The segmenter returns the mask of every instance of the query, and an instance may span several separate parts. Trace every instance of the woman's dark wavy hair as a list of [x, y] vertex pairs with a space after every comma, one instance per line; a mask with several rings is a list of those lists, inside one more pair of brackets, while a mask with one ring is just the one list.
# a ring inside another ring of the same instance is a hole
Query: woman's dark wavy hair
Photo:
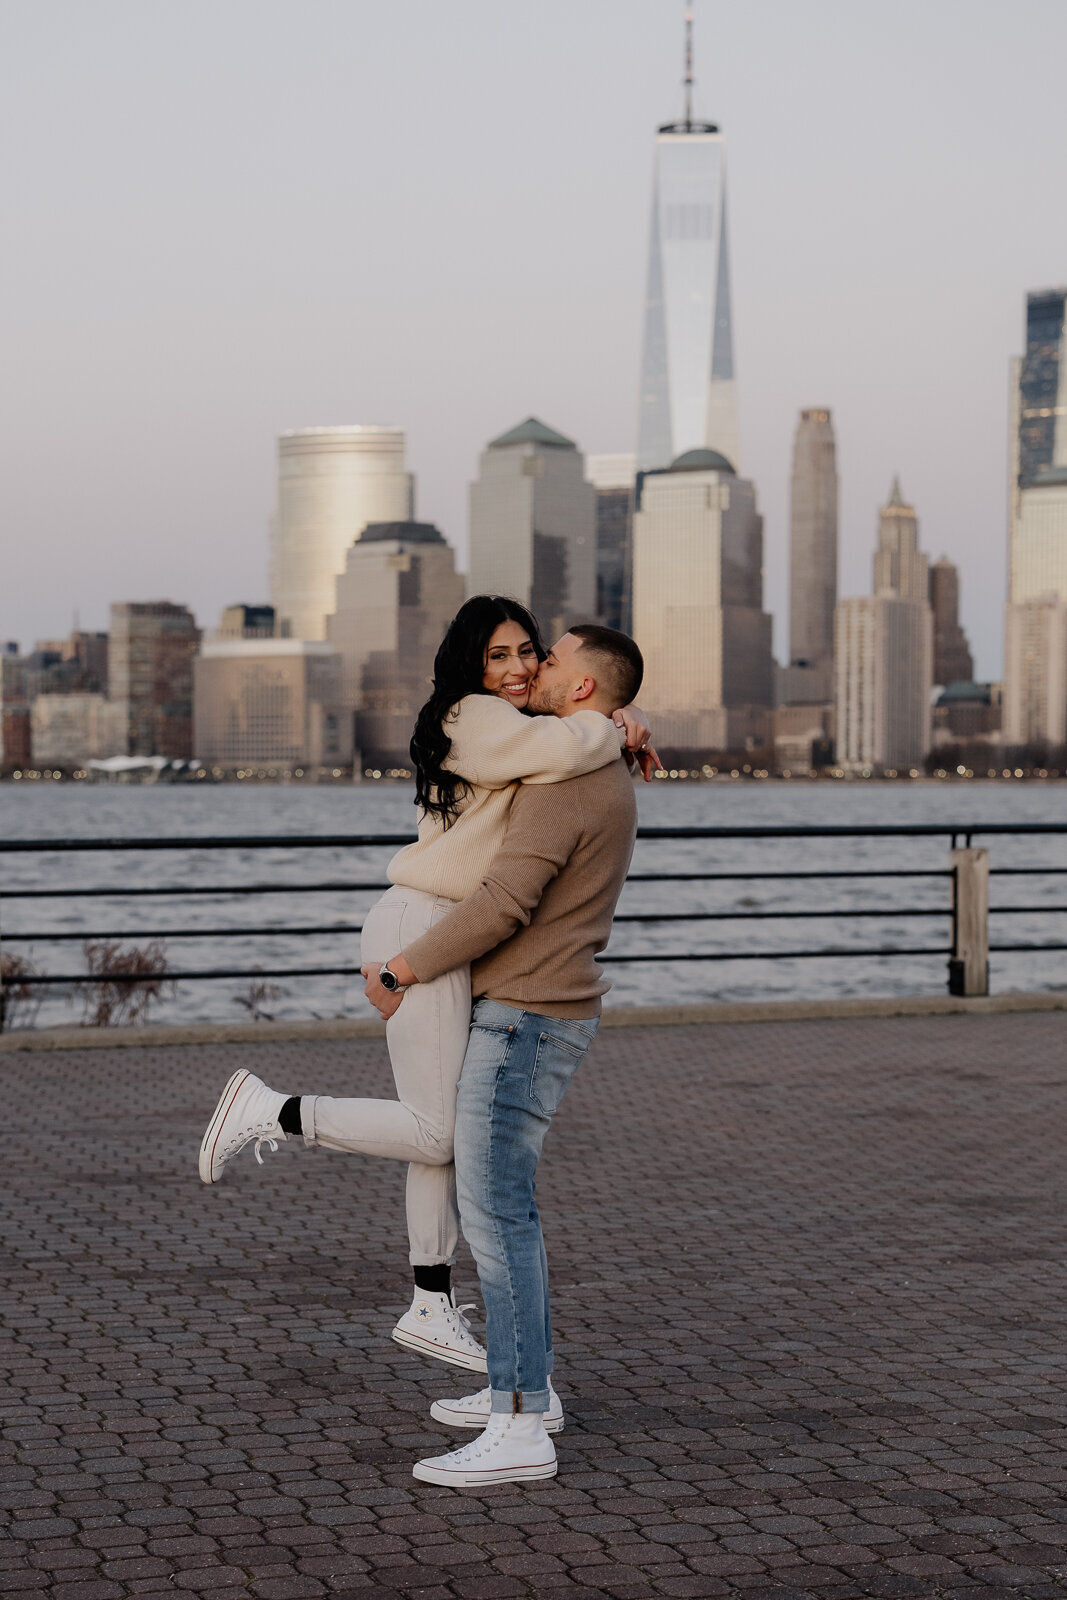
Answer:
[[416, 803], [427, 812], [439, 816], [446, 828], [458, 818], [460, 799], [469, 792], [469, 785], [461, 776], [443, 766], [453, 743], [445, 730], [445, 722], [452, 708], [468, 694], [488, 692], [483, 687], [487, 646], [494, 631], [503, 621], [516, 621], [526, 630], [540, 661], [547, 656], [535, 618], [523, 605], [511, 598], [492, 595], [476, 595], [466, 601], [448, 627], [434, 662], [433, 692], [418, 714], [409, 750], [416, 774]]

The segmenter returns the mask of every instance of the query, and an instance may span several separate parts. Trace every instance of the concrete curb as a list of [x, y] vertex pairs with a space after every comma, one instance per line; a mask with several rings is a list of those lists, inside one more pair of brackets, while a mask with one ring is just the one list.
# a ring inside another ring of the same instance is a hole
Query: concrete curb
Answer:
[[[601, 1024], [606, 1028], [679, 1026], [958, 1014], [981, 1015], [1017, 1012], [1067, 1011], [1067, 992], [1011, 993], [981, 997], [913, 996], [678, 1005], [607, 1008]], [[127, 1047], [156, 1047], [186, 1045], [381, 1038], [385, 1033], [384, 1023], [373, 1019], [331, 1019], [268, 1022], [141, 1026], [108, 1029], [62, 1028], [31, 1030], [0, 1035], [0, 1054], [17, 1052]]]

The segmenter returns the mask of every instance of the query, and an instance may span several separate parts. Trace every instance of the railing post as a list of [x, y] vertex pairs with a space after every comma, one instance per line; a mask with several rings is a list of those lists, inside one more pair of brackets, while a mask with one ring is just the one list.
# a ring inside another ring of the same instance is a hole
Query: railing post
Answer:
[[984, 849], [965, 848], [950, 850], [950, 863], [953, 875], [953, 948], [949, 963], [949, 994], [962, 996], [988, 995], [988, 902], [989, 852]]

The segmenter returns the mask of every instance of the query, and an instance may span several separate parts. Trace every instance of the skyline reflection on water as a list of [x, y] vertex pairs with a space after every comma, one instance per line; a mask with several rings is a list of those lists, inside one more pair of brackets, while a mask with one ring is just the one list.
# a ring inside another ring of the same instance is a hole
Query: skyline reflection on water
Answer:
[[[411, 785], [5, 785], [0, 786], [0, 828], [6, 838], [55, 838], [413, 832]], [[828, 946], [948, 946], [948, 878], [626, 885], [619, 913], [701, 910], [777, 911], [930, 908], [936, 915], [616, 925], [609, 953], [709, 950], [804, 950]], [[785, 782], [764, 781], [639, 785], [640, 821], [649, 826], [701, 826], [928, 823], [1067, 822], [1067, 783]], [[611, 964], [608, 1005], [946, 993], [944, 955], [885, 958], [799, 958]], [[0, 856], [0, 888], [106, 885], [230, 884], [354, 879], [381, 882], [390, 848], [204, 851]], [[157, 929], [358, 924], [377, 892], [163, 898], [74, 898], [0, 903], [3, 932], [146, 933]], [[948, 839], [639, 840], [634, 872], [886, 867], [947, 869]], [[261, 937], [170, 939], [167, 955], [173, 968], [358, 965], [358, 934]], [[991, 905], [1033, 905], [1029, 914], [991, 918], [991, 942], [1036, 943], [1067, 940], [1067, 916], [1044, 909], [1067, 903], [1067, 878], [1048, 876], [992, 879]], [[370, 1015], [359, 978], [272, 979], [284, 992], [265, 1008], [279, 1018]], [[153, 1021], [241, 1021], [249, 1015], [238, 999], [247, 982], [222, 980], [187, 984], [153, 1012]], [[1045, 955], [993, 954], [991, 990], [1059, 988], [1067, 983], [1065, 951]], [[975, 840], [990, 847], [992, 866], [1067, 867], [1067, 835]], [[82, 971], [81, 943], [8, 946], [46, 971]], [[45, 1000], [38, 1026], [80, 1021], [81, 999], [56, 995]]]

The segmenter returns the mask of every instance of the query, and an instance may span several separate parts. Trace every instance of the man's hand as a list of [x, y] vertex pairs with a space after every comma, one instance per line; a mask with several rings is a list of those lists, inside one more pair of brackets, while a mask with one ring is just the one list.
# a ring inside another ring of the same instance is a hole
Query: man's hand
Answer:
[[398, 1009], [404, 997], [403, 989], [395, 991], [386, 990], [380, 982], [378, 976], [382, 963], [369, 963], [361, 967], [361, 972], [365, 979], [365, 996], [378, 1011], [384, 1020], [388, 1020]]

